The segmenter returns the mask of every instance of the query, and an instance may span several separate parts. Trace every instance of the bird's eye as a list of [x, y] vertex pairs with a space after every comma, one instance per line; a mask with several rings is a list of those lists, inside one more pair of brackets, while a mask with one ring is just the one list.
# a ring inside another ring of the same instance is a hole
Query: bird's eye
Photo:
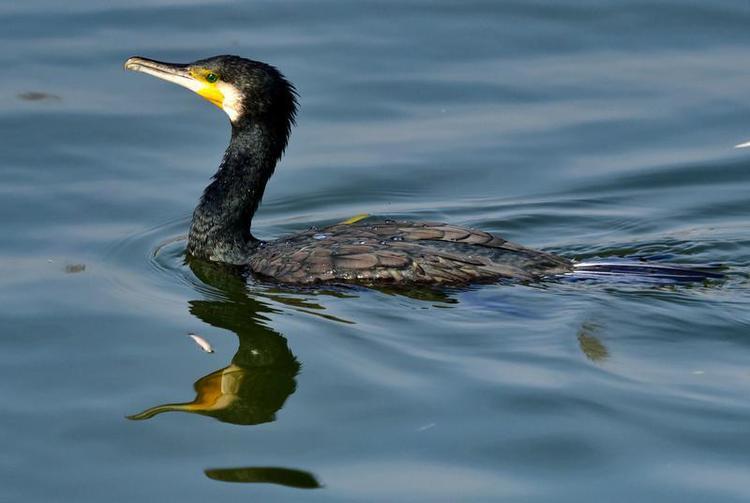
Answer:
[[209, 83], [213, 83], [217, 81], [219, 76], [214, 73], [208, 73], [205, 78]]

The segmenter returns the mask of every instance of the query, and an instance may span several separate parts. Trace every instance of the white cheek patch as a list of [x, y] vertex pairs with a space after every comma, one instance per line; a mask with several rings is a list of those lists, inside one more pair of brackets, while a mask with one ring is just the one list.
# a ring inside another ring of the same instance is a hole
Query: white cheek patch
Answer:
[[243, 111], [242, 102], [242, 96], [238, 89], [228, 83], [222, 82], [216, 83], [218, 90], [222, 93], [223, 99], [222, 108], [233, 122], [242, 115]]

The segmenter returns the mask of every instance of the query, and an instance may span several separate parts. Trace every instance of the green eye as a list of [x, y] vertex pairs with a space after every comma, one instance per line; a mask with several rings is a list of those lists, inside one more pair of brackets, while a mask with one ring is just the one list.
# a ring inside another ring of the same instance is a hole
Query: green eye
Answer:
[[205, 78], [209, 83], [213, 83], [217, 81], [218, 80], [218, 76], [214, 73], [208, 73]]

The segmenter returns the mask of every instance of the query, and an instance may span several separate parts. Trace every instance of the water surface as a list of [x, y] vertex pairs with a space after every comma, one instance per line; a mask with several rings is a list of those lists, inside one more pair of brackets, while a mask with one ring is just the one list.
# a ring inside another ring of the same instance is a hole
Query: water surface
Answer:
[[[750, 258], [750, 155], [730, 147], [750, 138], [750, 66], [748, 62], [750, 7], [736, 1], [609, 1], [397, 2], [69, 1], [38, 0], [0, 5], [0, 60], [6, 76], [0, 80], [0, 210], [4, 240], [0, 240], [0, 431], [0, 499], [11, 501], [300, 501], [634, 501], [748, 501], [750, 304], [746, 280]], [[230, 131], [223, 113], [184, 90], [121, 69], [124, 58], [136, 54], [165, 60], [184, 61], [230, 52], [276, 64], [301, 92], [301, 114], [286, 155], [269, 187], [253, 230], [264, 239], [361, 214], [448, 221], [496, 232], [509, 239], [579, 259], [643, 256], [678, 263], [722, 263], [730, 273], [727, 281], [689, 285], [552, 281], [534, 285], [489, 285], [458, 289], [410, 291], [329, 288], [299, 291], [244, 280], [213, 267], [189, 267], [183, 263], [184, 240], [192, 208], [222, 155]], [[215, 347], [214, 355], [202, 352], [186, 334], [199, 334]]]

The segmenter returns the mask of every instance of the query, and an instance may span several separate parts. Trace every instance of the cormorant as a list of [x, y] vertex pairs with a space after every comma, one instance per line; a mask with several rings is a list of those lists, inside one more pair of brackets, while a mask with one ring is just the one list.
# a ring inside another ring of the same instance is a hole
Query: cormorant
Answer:
[[319, 229], [313, 229], [272, 241], [261, 241], [250, 233], [251, 220], [261, 200], [265, 187], [286, 147], [297, 109], [297, 90], [274, 66], [228, 54], [184, 64], [165, 63], [140, 57], [131, 57], [125, 63], [125, 69], [149, 74], [190, 89], [225, 111], [231, 122], [231, 139], [217, 172], [204, 192], [193, 214], [186, 251], [191, 258], [246, 266], [256, 275], [285, 283], [308, 284], [319, 282], [356, 282], [370, 284], [455, 284], [506, 279], [533, 280], [574, 271], [573, 262], [560, 256], [523, 247], [489, 233], [442, 223], [386, 220], [346, 222]]

